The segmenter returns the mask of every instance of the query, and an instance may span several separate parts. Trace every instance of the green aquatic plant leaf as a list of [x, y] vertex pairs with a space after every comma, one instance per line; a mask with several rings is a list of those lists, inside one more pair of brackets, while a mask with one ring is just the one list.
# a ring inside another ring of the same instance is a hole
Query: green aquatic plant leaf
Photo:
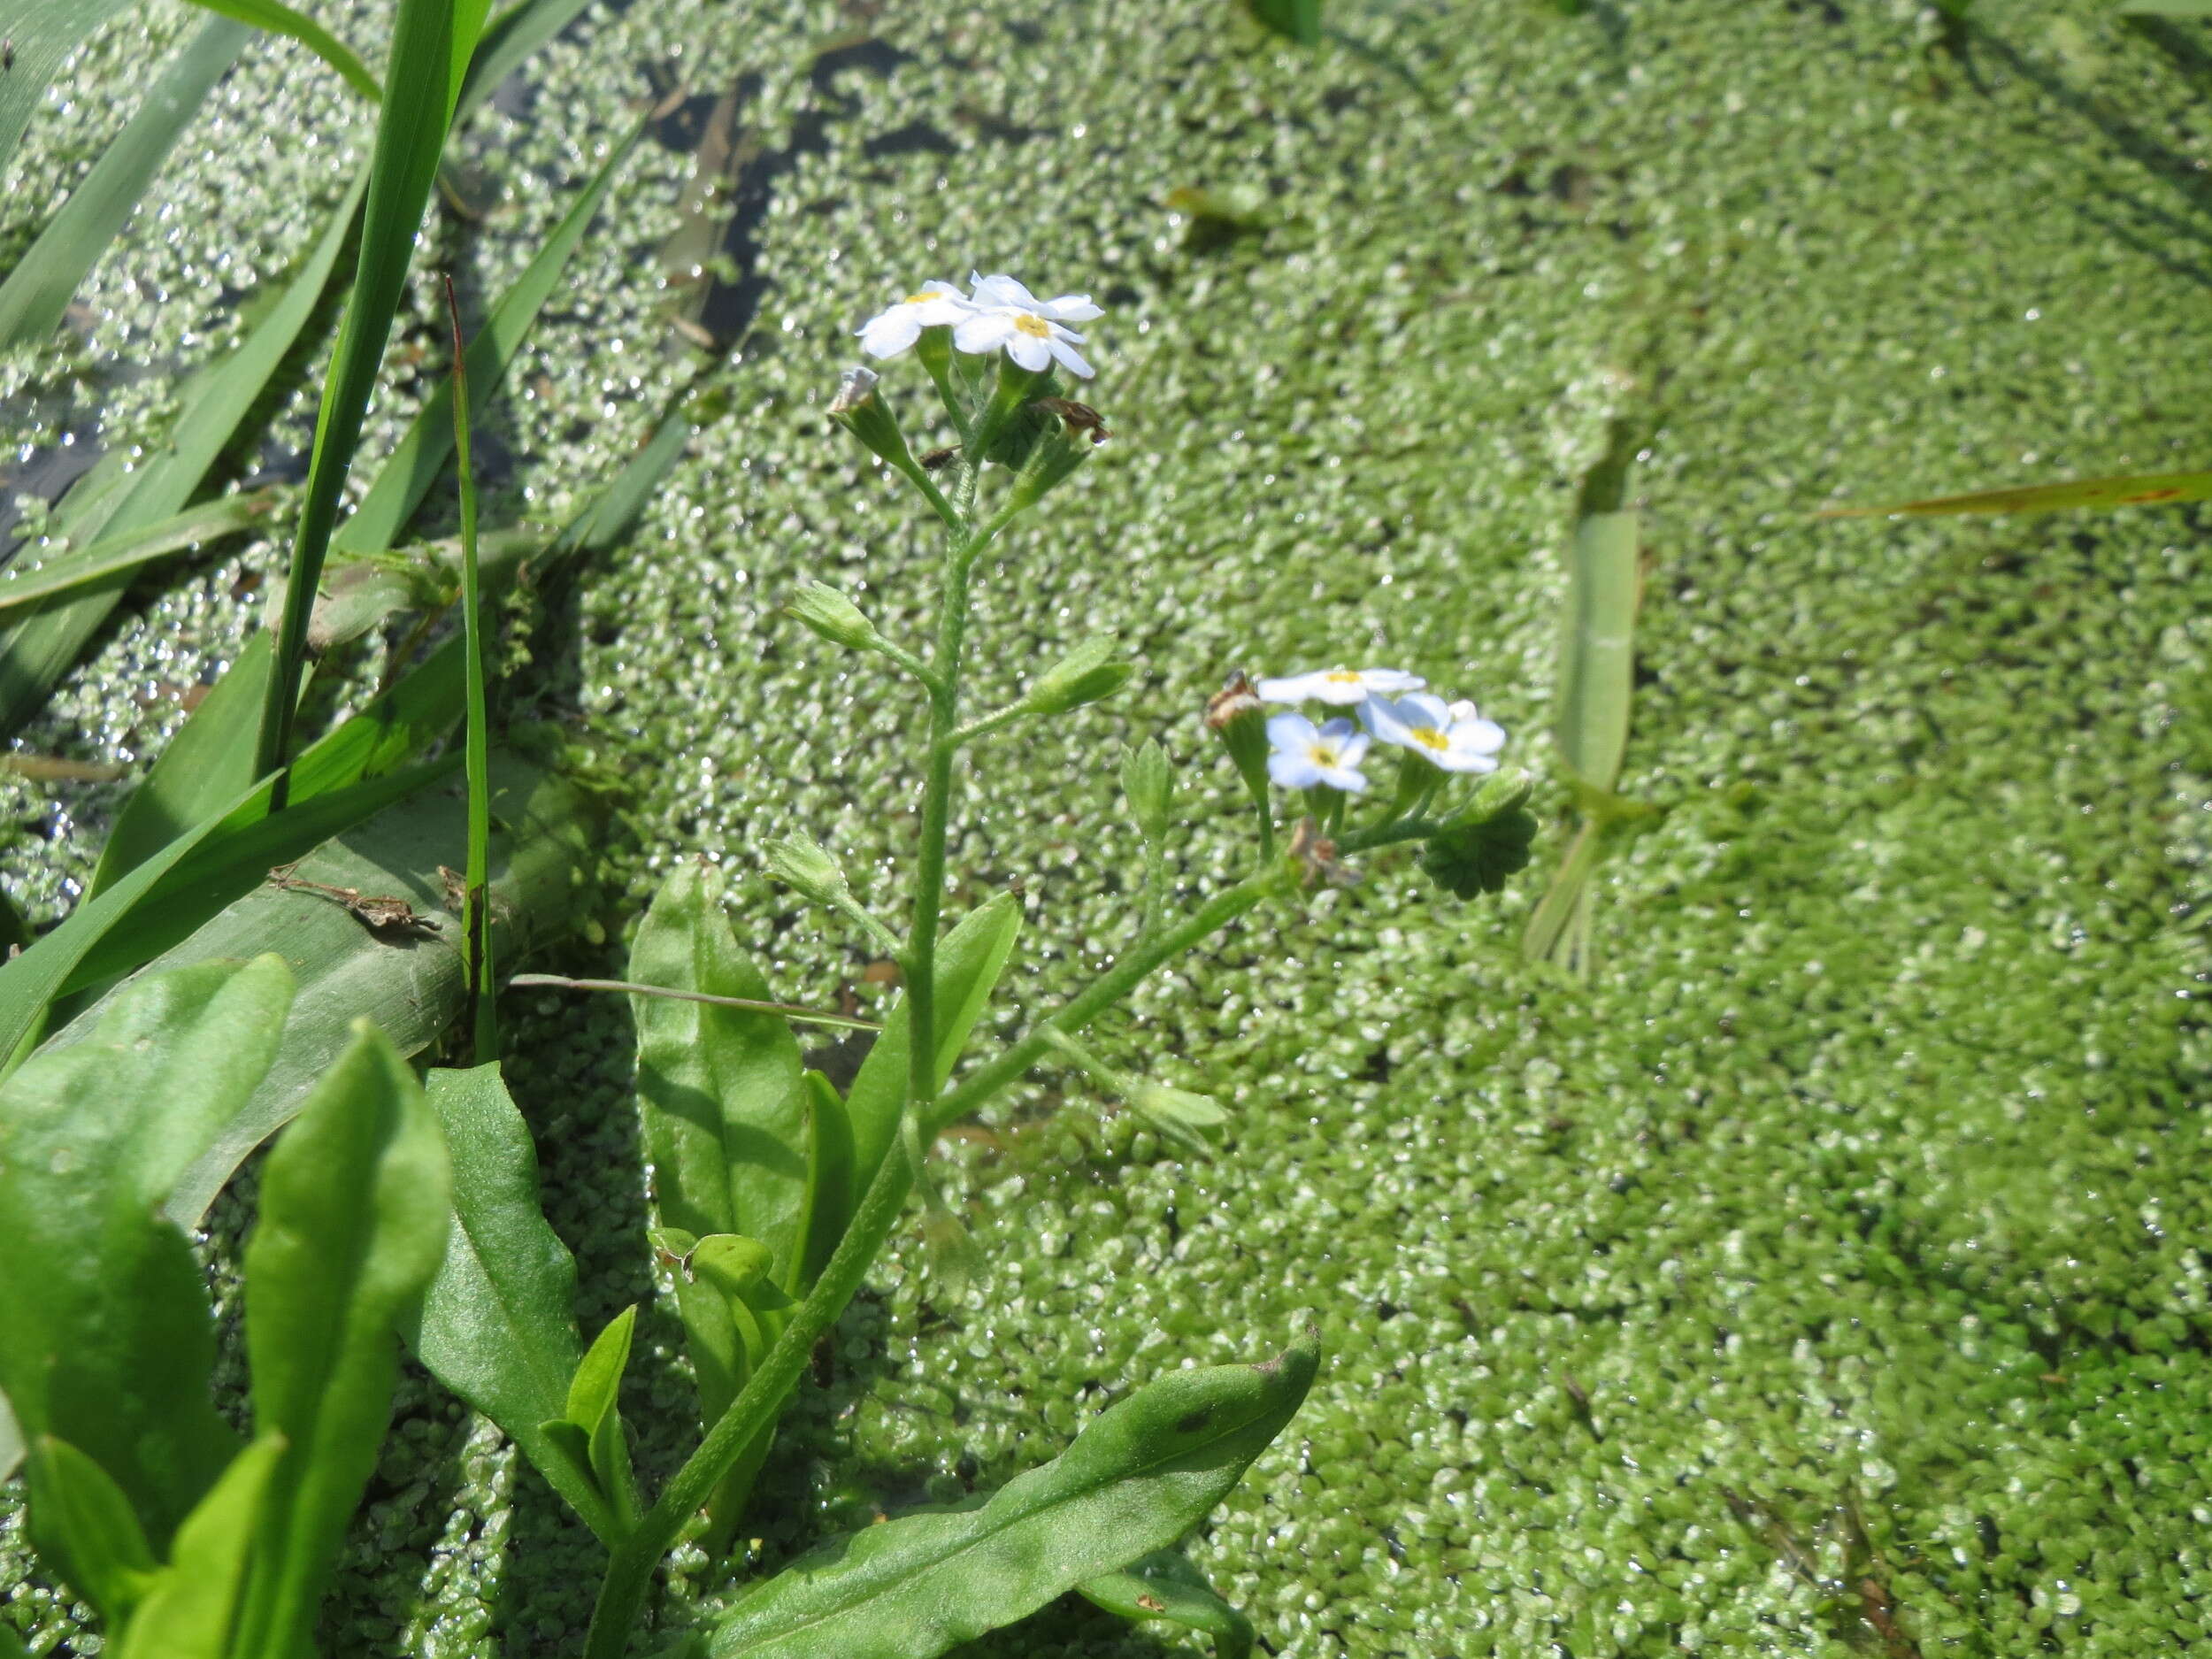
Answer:
[[[461, 979], [454, 923], [440, 874], [465, 833], [462, 804], [453, 795], [439, 789], [411, 797], [301, 858], [294, 873], [307, 880], [405, 902], [429, 927], [375, 931], [329, 895], [262, 882], [142, 972], [147, 974], [201, 962], [234, 960], [274, 950], [290, 965], [299, 988], [269, 1073], [178, 1184], [167, 1208], [182, 1225], [196, 1225], [214, 1195], [256, 1147], [296, 1114], [317, 1079], [350, 1041], [353, 1018], [368, 1013], [403, 1053], [418, 1053], [442, 1034], [460, 1007]], [[493, 891], [496, 925], [508, 930], [511, 958], [573, 925], [592, 855], [601, 810], [591, 797], [526, 762], [495, 756]], [[136, 981], [129, 979], [56, 1034], [42, 1052], [63, 1050], [87, 1036], [101, 1009]]]
[[217, 19], [208, 22], [174, 59], [74, 192], [0, 285], [0, 350], [44, 342], [59, 326], [71, 299], [136, 207], [150, 182], [216, 83], [225, 74], [251, 36], [251, 29]]
[[1252, 15], [1270, 30], [1306, 47], [1318, 44], [1322, 37], [1321, 0], [1247, 0]]
[[1296, 1412], [1319, 1365], [1318, 1344], [1310, 1335], [1265, 1363], [1170, 1371], [1097, 1417], [1056, 1461], [1018, 1477], [979, 1505], [913, 1516], [865, 1529], [788, 1568], [738, 1604], [709, 1638], [712, 1659], [926, 1659], [1025, 1617], [1067, 1591], [1172, 1544], [1204, 1519]]
[[441, 1263], [449, 1214], [449, 1171], [436, 1118], [413, 1072], [384, 1034], [364, 1018], [263, 1165], [258, 1219], [244, 1251], [246, 1340], [256, 1430], [282, 1434], [287, 1443], [264, 1504], [238, 1635], [242, 1652], [273, 1655], [302, 1652], [311, 1637], [321, 1593], [385, 1437], [398, 1363], [395, 1329], [411, 1312]]
[[500, 1426], [603, 1541], [613, 1537], [612, 1512], [594, 1481], [545, 1432], [544, 1425], [565, 1416], [570, 1385], [583, 1353], [574, 1313], [576, 1263], [541, 1210], [537, 1156], [527, 1125], [508, 1094], [495, 1064], [465, 1070], [434, 1069], [427, 1076], [427, 1096], [442, 1126], [452, 1169], [452, 1219], [442, 1260], [417, 1314], [403, 1328], [410, 1348], [439, 1381]]
[[[416, 239], [441, 158], [462, 78], [483, 19], [484, 0], [399, 0], [367, 188], [355, 280], [324, 388], [277, 633], [276, 659], [259, 726], [256, 759], [262, 772], [280, 771], [288, 757], [313, 601], [390, 330], [412, 262]], [[285, 784], [280, 779], [276, 806], [283, 806]]]
[[561, 1454], [587, 1476], [607, 1510], [616, 1537], [634, 1525], [639, 1509], [627, 1444], [619, 1413], [619, 1392], [633, 1346], [637, 1308], [634, 1303], [609, 1322], [582, 1356], [569, 1381], [560, 1417], [541, 1425]]
[[126, 1618], [151, 1586], [157, 1570], [151, 1549], [129, 1496], [90, 1458], [77, 1448], [48, 1434], [32, 1441], [27, 1463], [34, 1534], [41, 1557], [64, 1578], [111, 1628]]
[[160, 1213], [184, 1174], [252, 1094], [272, 1066], [294, 987], [280, 960], [266, 956], [209, 963], [147, 978], [111, 1000], [73, 1046], [36, 1053], [0, 1087], [0, 1383], [25, 1438], [60, 1437], [99, 1464], [129, 1497], [150, 1539], [164, 1542], [235, 1449], [235, 1440], [209, 1403], [214, 1340], [207, 1288], [183, 1231]]
[[2034, 513], [2083, 508], [2106, 510], [2131, 506], [2182, 504], [2212, 498], [2212, 472], [2109, 477], [2067, 482], [2007, 488], [1867, 507], [1832, 508], [1819, 513], [1822, 518]]
[[[904, 1004], [888, 1017], [848, 1093], [846, 1115], [851, 1140], [851, 1176], [842, 1203], [818, 1206], [808, 1246], [809, 1261], [826, 1261], [897, 1136], [909, 1087], [909, 1041]], [[965, 1048], [1018, 941], [1022, 921], [1021, 902], [1012, 894], [999, 894], [964, 918], [939, 941], [936, 957], [936, 1081], [941, 1088]]]
[[1133, 1623], [1158, 1619], [1212, 1636], [1216, 1659], [1248, 1659], [1256, 1635], [1249, 1619], [1218, 1594], [1194, 1565], [1178, 1548], [1156, 1551], [1121, 1570], [1084, 1581], [1074, 1586], [1079, 1594], [1103, 1609]]
[[[365, 183], [365, 173], [354, 184], [288, 284], [249, 302], [243, 312], [251, 321], [236, 349], [188, 377], [178, 392], [178, 415], [142, 455], [127, 445], [110, 451], [64, 497], [56, 528], [68, 540], [89, 551], [98, 539], [127, 535], [175, 517], [185, 507], [282, 363], [319, 302], [349, 233]], [[42, 706], [114, 606], [129, 580], [128, 571], [118, 571], [82, 588], [28, 609], [0, 627], [0, 741], [15, 735]], [[53, 561], [51, 572], [65, 571], [73, 554]]]
[[265, 1490], [287, 1445], [281, 1434], [261, 1435], [231, 1462], [209, 1493], [179, 1526], [170, 1550], [170, 1563], [155, 1573], [138, 1609], [113, 1647], [117, 1659], [230, 1659], [234, 1621], [242, 1594], [252, 1537], [258, 1525]]
[[0, 78], [0, 171], [8, 167], [27, 126], [56, 73], [72, 52], [103, 25], [127, 8], [128, 0], [12, 0], [4, 35], [12, 62]]
[[276, 0], [192, 0], [193, 4], [260, 30], [293, 39], [317, 55], [341, 75], [349, 87], [373, 104], [380, 100], [381, 91], [376, 81], [352, 50], [311, 18]]
[[[469, 418], [480, 424], [548, 299], [564, 288], [567, 265], [645, 130], [641, 124], [618, 143], [515, 282], [500, 299], [464, 354]], [[409, 522], [455, 451], [452, 384], [441, 383], [424, 404], [354, 512], [330, 539], [332, 554], [377, 552], [397, 545]]]
[[55, 565], [27, 564], [0, 575], [0, 611], [48, 600], [125, 571], [133, 571], [180, 551], [200, 549], [263, 524], [280, 503], [280, 491], [271, 488], [219, 499], [132, 531], [104, 539], [79, 549], [59, 549], [55, 557], [67, 561]]
[[54, 1000], [88, 957], [119, 929], [134, 923], [139, 903], [254, 793], [250, 789], [238, 799], [226, 803], [102, 894], [80, 904], [65, 920], [17, 956], [0, 965], [0, 1064], [5, 1064], [46, 1015]]
[[253, 785], [253, 727], [274, 657], [266, 635], [256, 635], [248, 643], [161, 754], [118, 816], [86, 891], [96, 895], [162, 850], [194, 824], [203, 823]]

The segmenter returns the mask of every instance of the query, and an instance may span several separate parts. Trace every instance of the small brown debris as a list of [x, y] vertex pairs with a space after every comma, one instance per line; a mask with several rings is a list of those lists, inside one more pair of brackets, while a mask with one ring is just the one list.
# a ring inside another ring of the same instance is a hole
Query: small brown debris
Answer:
[[407, 933], [436, 937], [440, 930], [436, 919], [417, 912], [406, 899], [390, 895], [364, 895], [356, 888], [334, 886], [299, 878], [293, 873], [296, 866], [287, 864], [270, 871], [269, 883], [287, 890], [306, 891], [326, 897], [342, 906], [374, 933]]
[[1145, 1592], [1136, 1598], [1136, 1606], [1148, 1612], [1160, 1613], [1166, 1611], [1166, 1602]]
[[872, 962], [864, 969], [861, 976], [864, 982], [873, 985], [895, 986], [901, 982], [902, 977], [898, 963], [887, 959]]
[[1317, 879], [1337, 887], [1357, 886], [1360, 877], [1340, 860], [1335, 841], [1321, 833], [1315, 820], [1310, 817], [1302, 818], [1293, 832], [1288, 849], [1290, 856], [1302, 866], [1302, 879], [1309, 886]]
[[959, 445], [951, 445], [931, 449], [919, 457], [919, 465], [926, 471], [937, 471], [951, 464], [962, 452]]
[[1056, 415], [1073, 432], [1087, 433], [1094, 446], [1102, 443], [1112, 435], [1096, 410], [1084, 403], [1055, 396], [1035, 399], [1033, 406]]
[[1242, 670], [1230, 673], [1222, 689], [1209, 700], [1205, 713], [1206, 725], [1218, 733], [1245, 713], [1257, 711], [1263, 707], [1252, 682]]

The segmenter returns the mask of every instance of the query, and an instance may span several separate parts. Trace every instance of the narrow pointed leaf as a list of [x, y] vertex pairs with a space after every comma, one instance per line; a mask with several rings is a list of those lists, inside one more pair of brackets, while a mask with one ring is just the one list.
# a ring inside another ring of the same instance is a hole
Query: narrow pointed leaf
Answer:
[[72, 297], [134, 211], [160, 167], [209, 93], [251, 37], [251, 29], [220, 19], [208, 22], [168, 67], [117, 137], [0, 286], [0, 350], [45, 341], [57, 328]]
[[[606, 1325], [583, 1356], [567, 1388], [563, 1417], [580, 1432], [583, 1457], [595, 1484], [611, 1508], [616, 1525], [626, 1530], [635, 1523], [637, 1506], [627, 1448], [619, 1415], [619, 1389], [632, 1348], [637, 1309], [632, 1304]], [[572, 1449], [579, 1443], [574, 1437], [565, 1438]]]
[[380, 88], [360, 58], [346, 45], [312, 19], [276, 0], [193, 0], [196, 4], [257, 28], [297, 41], [334, 69], [352, 88], [373, 104], [380, 100]]
[[1057, 1460], [1018, 1478], [978, 1507], [905, 1517], [864, 1530], [785, 1571], [737, 1606], [710, 1638], [712, 1659], [927, 1659], [1025, 1617], [1068, 1590], [1172, 1543], [1205, 1518], [1296, 1411], [1318, 1366], [1318, 1346], [1309, 1337], [1268, 1363], [1170, 1372], [1100, 1415]]
[[459, 102], [464, 115], [496, 92], [500, 84], [540, 47], [552, 39], [588, 9], [592, 0], [517, 0], [487, 22], [467, 71]]
[[233, 1629], [242, 1592], [249, 1550], [267, 1486], [286, 1446], [281, 1435], [262, 1435], [234, 1458], [201, 1503], [182, 1521], [172, 1547], [170, 1564], [160, 1571], [113, 1650], [119, 1659], [230, 1659]]
[[822, 1071], [809, 1070], [805, 1075], [807, 1123], [806, 1254], [785, 1286], [793, 1295], [802, 1295], [817, 1279], [841, 1237], [844, 1206], [851, 1187], [853, 1151], [851, 1125], [845, 1102]]
[[[1022, 919], [1018, 899], [1002, 893], [969, 914], [939, 942], [936, 964], [936, 1082], [941, 1087], [964, 1048], [1018, 939]], [[890, 1016], [849, 1089], [846, 1102], [852, 1144], [850, 1184], [841, 1206], [822, 1211], [809, 1248], [826, 1260], [895, 1138], [908, 1089], [909, 1072], [907, 1012], [903, 1004]]]
[[28, 1460], [32, 1532], [41, 1555], [54, 1565], [110, 1626], [121, 1623], [150, 1586], [156, 1571], [151, 1548], [129, 1498], [97, 1463], [73, 1447], [48, 1434], [33, 1440]]
[[0, 611], [50, 599], [120, 572], [133, 571], [180, 551], [204, 547], [236, 534], [263, 526], [280, 502], [280, 493], [273, 488], [223, 497], [161, 520], [56, 557], [65, 561], [56, 565], [12, 566], [0, 579]]
[[273, 1147], [263, 1169], [258, 1222], [244, 1252], [246, 1334], [256, 1427], [288, 1441], [264, 1506], [238, 1646], [246, 1653], [299, 1652], [311, 1637], [321, 1593], [388, 1427], [397, 1366], [396, 1325], [410, 1314], [442, 1261], [449, 1212], [449, 1171], [436, 1120], [412, 1071], [380, 1031], [364, 1019], [296, 1120]]
[[105, 22], [126, 8], [128, 0], [12, 0], [6, 36], [13, 50], [14, 64], [0, 79], [0, 171], [6, 170], [29, 119], [36, 111], [51, 80], [71, 52]]
[[451, 1164], [453, 1214], [442, 1263], [406, 1333], [411, 1349], [438, 1380], [499, 1425], [604, 1542], [612, 1540], [611, 1513], [594, 1484], [580, 1479], [568, 1457], [541, 1432], [547, 1421], [562, 1417], [583, 1350], [573, 1312], [576, 1273], [574, 1260], [541, 1214], [536, 1153], [526, 1125], [506, 1092], [495, 1064], [463, 1071], [439, 1069], [429, 1072], [427, 1095], [441, 1122]]
[[281, 962], [267, 957], [210, 963], [148, 978], [112, 1000], [74, 1045], [37, 1053], [0, 1087], [0, 1382], [25, 1435], [61, 1437], [98, 1463], [131, 1498], [150, 1538], [165, 1541], [234, 1449], [235, 1440], [209, 1402], [214, 1341], [206, 1283], [182, 1231], [158, 1213], [186, 1171], [253, 1094], [272, 1064], [293, 989]]
[[104, 893], [82, 902], [67, 918], [20, 954], [0, 966], [0, 1058], [12, 1054], [45, 1014], [50, 1003], [81, 962], [118, 926], [128, 921], [137, 902], [204, 839], [219, 829], [228, 810], [243, 803], [242, 796], [171, 842], [161, 853], [144, 862]]
[[2180, 473], [2110, 477], [2059, 483], [2001, 488], [1875, 506], [1829, 509], [1818, 515], [1824, 518], [2034, 513], [2082, 508], [2108, 510], [2129, 506], [2179, 504], [2212, 498], [2212, 471]]

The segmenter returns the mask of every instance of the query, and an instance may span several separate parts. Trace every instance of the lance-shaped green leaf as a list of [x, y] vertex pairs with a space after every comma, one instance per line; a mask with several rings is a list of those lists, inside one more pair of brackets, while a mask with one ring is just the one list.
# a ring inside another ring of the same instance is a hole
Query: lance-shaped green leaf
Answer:
[[[855, 1079], [846, 1102], [851, 1143], [851, 1180], [841, 1203], [818, 1205], [810, 1240], [809, 1259], [826, 1262], [896, 1136], [909, 1084], [907, 1013], [903, 1004], [891, 1014]], [[1002, 893], [964, 918], [939, 943], [936, 956], [937, 1083], [941, 1088], [964, 1048], [1010, 955], [1022, 922], [1019, 900]]]
[[78, 1449], [48, 1434], [32, 1441], [27, 1463], [33, 1536], [42, 1558], [59, 1572], [111, 1628], [127, 1617], [152, 1584], [156, 1566], [146, 1535], [128, 1496], [94, 1461]]
[[376, 1026], [363, 1019], [298, 1118], [274, 1145], [263, 1169], [258, 1221], [244, 1251], [246, 1335], [256, 1429], [283, 1435], [288, 1443], [263, 1508], [237, 1646], [246, 1654], [291, 1654], [309, 1642], [322, 1589], [386, 1433], [397, 1366], [396, 1325], [410, 1314], [441, 1263], [449, 1214], [449, 1171], [436, 1119], [412, 1071]]
[[1077, 1592], [1094, 1603], [1132, 1622], [1163, 1620], [1212, 1636], [1217, 1659], [1246, 1659], [1253, 1647], [1255, 1633], [1250, 1620], [1222, 1597], [1179, 1550], [1165, 1549], [1148, 1555], [1122, 1570], [1078, 1584]]
[[560, 1415], [539, 1425], [555, 1454], [589, 1480], [606, 1512], [614, 1533], [625, 1532], [634, 1525], [639, 1511], [627, 1443], [619, 1417], [619, 1391], [633, 1343], [637, 1308], [633, 1304], [610, 1322], [584, 1355], [569, 1382]]
[[260, 1437], [233, 1460], [211, 1491], [178, 1528], [168, 1564], [155, 1576], [140, 1606], [112, 1649], [118, 1659], [231, 1659], [234, 1626], [242, 1593], [250, 1546], [267, 1486], [286, 1446], [283, 1437], [272, 1433]]
[[19, 955], [0, 965], [0, 1064], [4, 1064], [45, 1016], [54, 998], [83, 962], [114, 930], [132, 918], [134, 908], [165, 876], [220, 826], [225, 812], [217, 812], [142, 864], [108, 891], [79, 905], [63, 922]]
[[339, 73], [350, 87], [373, 104], [380, 99], [380, 89], [357, 54], [312, 19], [277, 0], [194, 0], [195, 4], [264, 31], [296, 40]]
[[806, 1253], [787, 1288], [800, 1295], [811, 1287], [842, 1234], [846, 1205], [851, 1188], [853, 1150], [851, 1125], [847, 1104], [824, 1073], [810, 1069], [805, 1075], [807, 1123], [805, 1226]]
[[1824, 518], [1908, 515], [1921, 516], [2034, 513], [2083, 508], [2106, 510], [2140, 505], [2170, 505], [2212, 499], [2212, 471], [2185, 473], [2124, 476], [1993, 489], [1874, 506], [1829, 509], [1818, 515]]
[[279, 503], [280, 491], [271, 488], [223, 497], [139, 528], [104, 539], [81, 549], [65, 549], [56, 553], [60, 565], [35, 562], [28, 554], [0, 577], [0, 609], [11, 609], [51, 598], [187, 549], [201, 549], [265, 523]]
[[598, 1487], [545, 1432], [545, 1424], [565, 1415], [570, 1384], [583, 1352], [573, 1311], [576, 1272], [572, 1257], [541, 1212], [537, 1156], [526, 1124], [509, 1096], [495, 1064], [467, 1070], [432, 1070], [426, 1093], [443, 1131], [452, 1170], [453, 1217], [441, 1267], [405, 1332], [411, 1347], [434, 1377], [500, 1426], [603, 1541], [613, 1538], [612, 1514]]
[[232, 21], [210, 20], [156, 82], [137, 111], [0, 286], [0, 350], [44, 341], [58, 326], [71, 298], [124, 224], [206, 96], [250, 38], [252, 31]]
[[1318, 1344], [1309, 1336], [1271, 1362], [1171, 1372], [1100, 1415], [1059, 1458], [1012, 1481], [979, 1507], [912, 1516], [864, 1530], [787, 1569], [745, 1600], [716, 1628], [709, 1645], [713, 1659], [926, 1659], [1026, 1616], [1068, 1590], [1172, 1543], [1204, 1519], [1295, 1412], [1318, 1366]]
[[282, 963], [266, 955], [249, 963], [213, 962], [146, 979], [115, 998], [73, 1047], [35, 1054], [0, 1090], [0, 1380], [25, 1436], [62, 1438], [99, 1464], [129, 1497], [150, 1539], [165, 1541], [234, 1451], [236, 1442], [208, 1400], [214, 1342], [206, 1284], [182, 1232], [158, 1213], [183, 1173], [250, 1096], [271, 1065], [293, 988]]

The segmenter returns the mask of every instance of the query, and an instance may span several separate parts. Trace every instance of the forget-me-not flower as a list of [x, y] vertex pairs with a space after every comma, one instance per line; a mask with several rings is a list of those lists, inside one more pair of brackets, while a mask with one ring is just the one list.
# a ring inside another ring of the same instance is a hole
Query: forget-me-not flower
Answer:
[[963, 351], [982, 355], [1003, 347], [1011, 361], [1025, 370], [1042, 371], [1056, 362], [1079, 378], [1090, 378], [1094, 371], [1075, 349], [1085, 337], [1064, 325], [1095, 319], [1103, 313], [1086, 295], [1066, 296], [1040, 301], [1019, 281], [1002, 274], [985, 276], [972, 273], [972, 293], [967, 315], [955, 325], [954, 343]]
[[955, 325], [974, 313], [974, 307], [952, 282], [933, 280], [926, 282], [900, 301], [873, 317], [857, 332], [864, 352], [878, 358], [892, 357], [911, 348], [926, 327]]
[[1357, 768], [1372, 740], [1349, 718], [1337, 718], [1318, 727], [1303, 714], [1286, 712], [1270, 717], [1266, 728], [1272, 749], [1268, 760], [1269, 775], [1278, 786], [1294, 789], [1322, 786], [1351, 794], [1364, 793], [1369, 782]]
[[1408, 749], [1448, 772], [1479, 774], [1497, 770], [1496, 756], [1507, 739], [1501, 726], [1480, 716], [1473, 702], [1461, 701], [1448, 704], [1432, 694], [1415, 693], [1394, 701], [1376, 697], [1362, 704], [1361, 718], [1373, 735], [1386, 743]]
[[1270, 703], [1295, 703], [1310, 699], [1343, 707], [1364, 703], [1371, 697], [1420, 690], [1427, 683], [1422, 677], [1394, 669], [1371, 668], [1354, 671], [1339, 667], [1331, 670], [1258, 680], [1256, 690], [1261, 698]]

